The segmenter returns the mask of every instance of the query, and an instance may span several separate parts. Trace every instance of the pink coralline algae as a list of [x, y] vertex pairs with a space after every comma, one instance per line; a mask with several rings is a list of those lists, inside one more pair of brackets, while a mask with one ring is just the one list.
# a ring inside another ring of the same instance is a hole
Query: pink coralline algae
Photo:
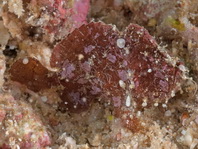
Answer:
[[48, 26], [47, 24], [46, 29], [49, 31], [47, 32], [57, 33], [61, 31], [60, 28], [63, 27], [67, 27], [66, 25], [70, 22], [73, 26], [71, 27], [71, 31], [75, 28], [76, 28], [86, 23], [90, 3], [89, 0], [73, 0], [75, 1], [69, 0], [55, 0], [53, 1], [42, 1], [40, 2], [42, 6], [47, 6], [47, 9], [48, 11], [51, 15], [52, 16], [50, 20]]
[[[150, 105], [157, 102], [166, 102], [171, 98], [173, 93], [177, 92], [181, 84], [182, 79], [181, 77], [182, 73], [177, 67], [181, 64], [177, 61], [174, 66], [170, 60], [170, 56], [166, 53], [160, 50], [156, 42], [143, 27], [133, 24], [128, 26], [125, 31], [120, 32], [110, 25], [99, 22], [100, 23], [90, 23], [86, 25], [82, 25], [80, 28], [76, 29], [59, 43], [55, 46], [51, 58], [51, 66], [59, 68], [59, 71], [54, 75], [49, 75], [55, 77], [55, 84], [62, 86], [58, 91], [62, 100], [60, 105], [61, 109], [72, 111], [79, 111], [87, 109], [95, 98], [103, 98], [105, 102], [109, 101], [113, 104], [115, 108], [127, 107], [131, 107], [135, 105], [139, 106], [145, 103], [144, 106]], [[14, 81], [20, 82], [31, 89], [31, 85], [21, 80], [15, 78], [24, 75], [23, 71], [17, 74], [11, 73], [18, 68], [13, 65], [10, 72]], [[45, 83], [47, 78], [42, 78]], [[122, 43], [117, 40], [124, 41]], [[49, 87], [47, 83], [45, 87]], [[32, 79], [28, 78], [30, 82]], [[39, 86], [40, 89], [44, 87]]]
[[32, 148], [44, 148], [50, 145], [51, 143], [51, 138], [50, 134], [44, 124], [39, 117], [35, 114], [33, 110], [25, 101], [15, 100], [11, 95], [7, 94], [4, 94], [0, 95], [0, 133], [0, 148], [3, 149], [7, 149], [16, 148], [16, 144], [18, 149], [19, 148], [23, 149]]
[[74, 5], [73, 11], [78, 13], [75, 14], [74, 12], [74, 15], [72, 17], [75, 21], [76, 22], [75, 27], [79, 27], [83, 24], [81, 23], [87, 23], [87, 17], [90, 5], [90, 0], [75, 0]]
[[[21, 0], [23, 2], [15, 5], [20, 5], [20, 10], [10, 9], [10, 5], [6, 4], [2, 6], [6, 8], [2, 9], [2, 17], [5, 23], [5, 25], [10, 31], [13, 37], [17, 37], [19, 40], [29, 37], [33, 37], [40, 40], [43, 38], [42, 41], [49, 41], [53, 43], [54, 40], [60, 40], [71, 32], [76, 28], [80, 27], [83, 24], [87, 24], [87, 17], [89, 10], [90, 4], [90, 0]], [[13, 30], [9, 23], [11, 20], [18, 26], [17, 35]], [[17, 15], [18, 11], [21, 13]], [[25, 29], [28, 32], [24, 32]]]

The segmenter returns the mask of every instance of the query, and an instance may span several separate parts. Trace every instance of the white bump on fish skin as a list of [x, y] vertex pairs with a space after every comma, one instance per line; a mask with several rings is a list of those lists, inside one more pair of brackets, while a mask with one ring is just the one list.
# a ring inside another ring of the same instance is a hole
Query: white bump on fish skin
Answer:
[[83, 96], [82, 100], [84, 103], [88, 100], [84, 97]]
[[117, 46], [120, 48], [124, 48], [126, 43], [125, 39], [121, 38], [119, 39], [117, 39]]
[[124, 82], [125, 81], [119, 80], [119, 84], [121, 88], [125, 89], [126, 85]]
[[129, 107], [130, 107], [131, 103], [131, 97], [128, 95], [126, 99], [126, 106]]
[[84, 57], [84, 55], [80, 54], [78, 56], [78, 60], [82, 60]]
[[29, 59], [28, 58], [24, 58], [23, 60], [23, 64], [28, 64], [29, 63]]
[[148, 69], [148, 73], [151, 73], [152, 71], [152, 69]]

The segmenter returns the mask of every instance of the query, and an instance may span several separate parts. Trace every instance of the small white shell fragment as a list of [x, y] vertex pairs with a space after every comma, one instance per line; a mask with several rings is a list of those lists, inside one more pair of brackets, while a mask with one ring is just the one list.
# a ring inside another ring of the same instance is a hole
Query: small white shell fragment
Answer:
[[186, 69], [184, 65], [179, 65], [179, 69], [184, 72], [186, 71]]
[[181, 133], [183, 135], [187, 134], [186, 133], [186, 130], [182, 130]]
[[143, 102], [142, 105], [142, 107], [146, 107], [147, 106], [147, 102]]
[[137, 113], [137, 117], [140, 117], [141, 115], [141, 111], [138, 111]]
[[23, 64], [28, 64], [29, 60], [28, 58], [24, 58], [23, 60]]
[[126, 106], [129, 107], [130, 107], [131, 103], [131, 97], [128, 95], [126, 99]]
[[44, 103], [45, 102], [48, 100], [46, 96], [42, 96], [41, 99]]
[[158, 105], [158, 103], [154, 103], [154, 106], [157, 107]]
[[189, 146], [192, 144], [193, 138], [191, 134], [190, 133], [186, 133], [186, 135], [184, 137], [186, 144]]
[[126, 43], [125, 39], [121, 38], [119, 39], [117, 39], [117, 46], [120, 48], [124, 48]]
[[165, 116], [168, 117], [170, 117], [172, 113], [170, 112], [172, 111], [168, 110], [165, 112]]

